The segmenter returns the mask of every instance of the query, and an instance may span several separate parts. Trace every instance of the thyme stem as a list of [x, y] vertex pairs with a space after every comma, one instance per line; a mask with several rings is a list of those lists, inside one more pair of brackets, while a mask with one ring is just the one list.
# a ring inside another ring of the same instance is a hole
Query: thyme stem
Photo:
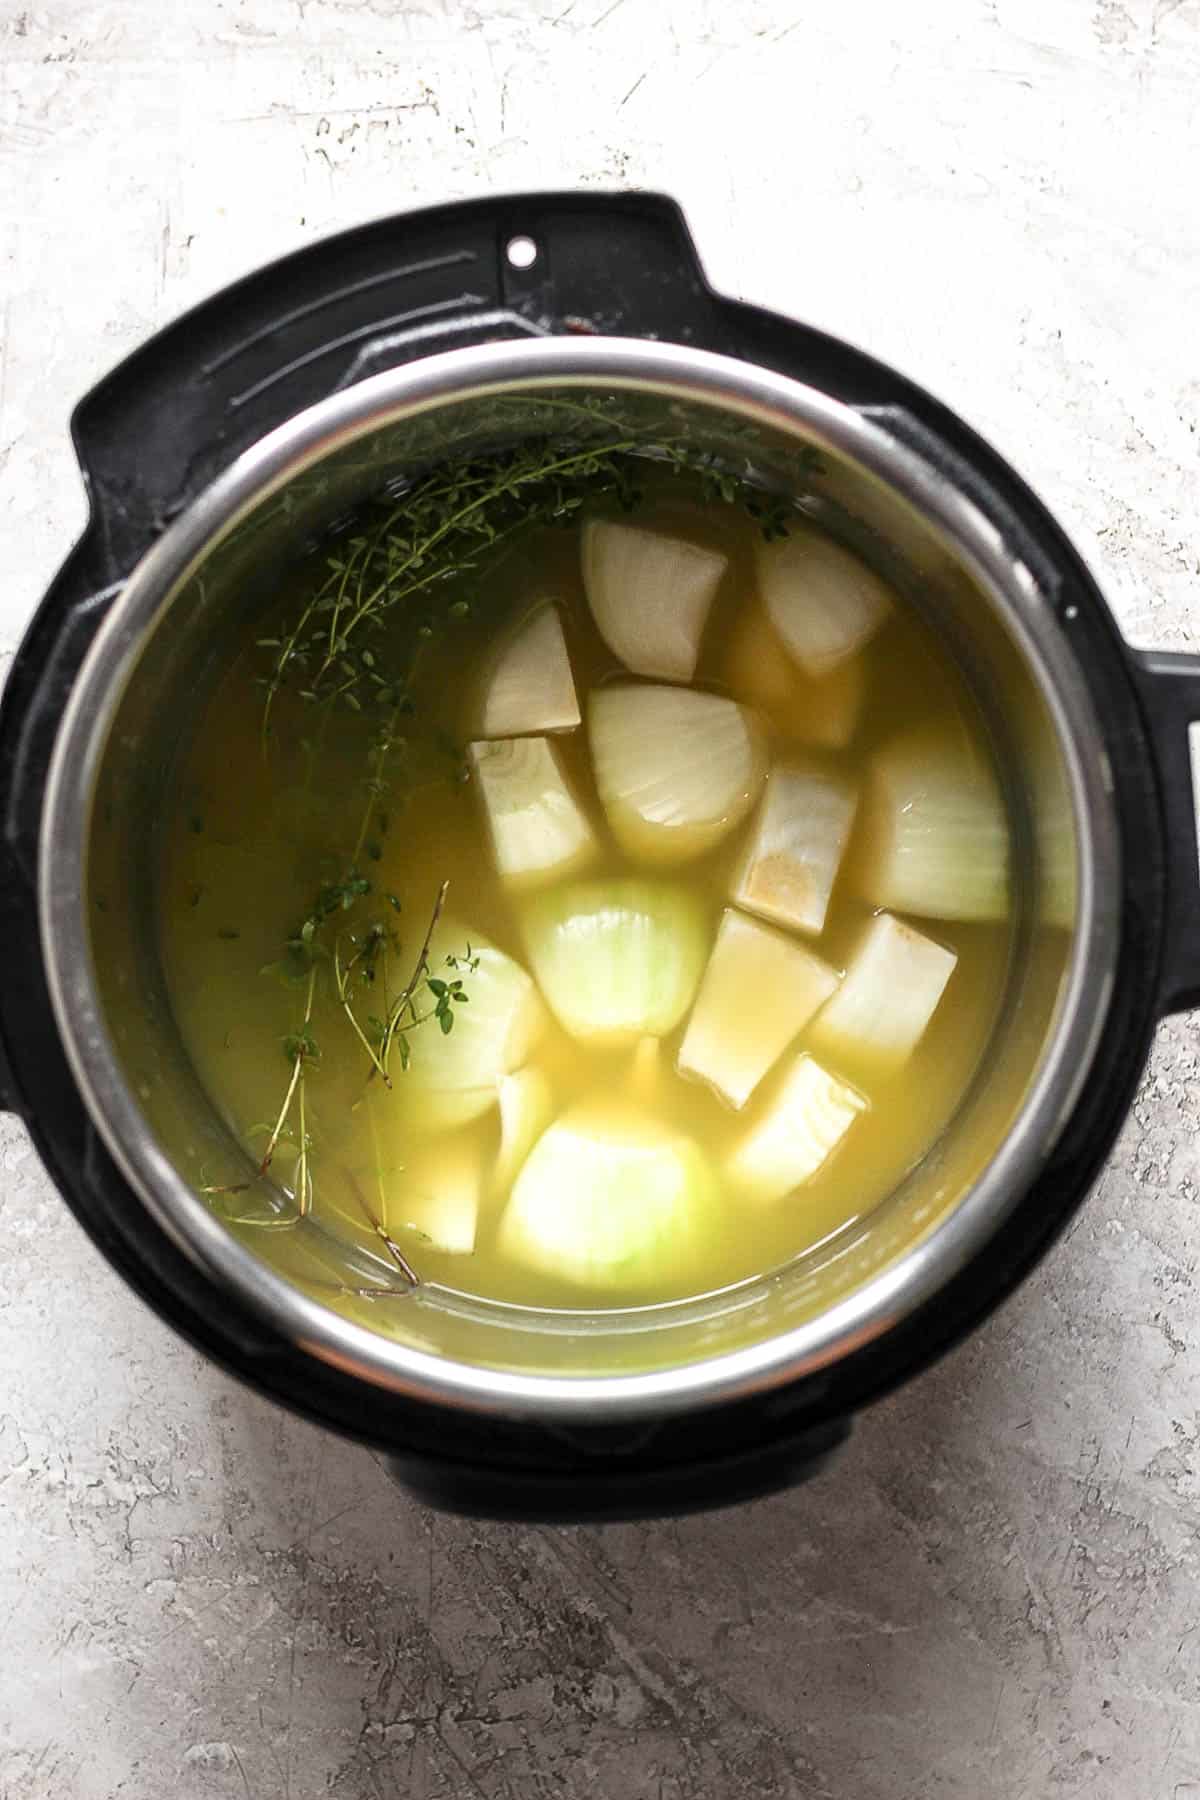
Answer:
[[[292, 1072], [280, 1111], [270, 1135], [258, 1171], [259, 1178], [267, 1173], [290, 1114], [292, 1103], [298, 1087], [302, 1088], [304, 1063], [310, 1052], [308, 1048], [308, 1029], [311, 1019], [315, 991], [316, 969], [314, 965], [309, 974], [303, 1022], [292, 1060]], [[306, 1146], [301, 1138], [301, 1161], [305, 1162]]]
[[405, 1011], [410, 1008], [419, 983], [428, 970], [428, 954], [432, 938], [442, 912], [450, 882], [444, 879], [439, 889], [418, 957], [405, 988], [386, 1016], [379, 1052], [379, 1061], [385, 1084], [390, 1088], [391, 1082], [387, 1069], [392, 1044], [400, 1028]]
[[402, 1251], [389, 1234], [382, 1219], [375, 1216], [370, 1207], [355, 1174], [346, 1170], [348, 1180], [366, 1220], [375, 1234], [379, 1237], [399, 1271], [412, 1288], [421, 1284], [419, 1278]]
[[[358, 603], [341, 635], [341, 641], [346, 644], [363, 619], [371, 614], [386, 595], [390, 606], [405, 598], [414, 586], [427, 585], [423, 582], [397, 590], [393, 584], [427, 559], [449, 535], [479, 513], [489, 500], [535, 482], [548, 481], [600, 456], [628, 453], [635, 447], [632, 440], [619, 440], [546, 463], [537, 463], [527, 472], [507, 472], [464, 505], [453, 512], [412, 552], [396, 571], [392, 571]], [[327, 653], [314, 678], [314, 689], [318, 686], [334, 660], [332, 653]]]
[[352, 971], [363, 955], [363, 949], [359, 950], [346, 966], [342, 967], [340, 959], [340, 938], [334, 945], [334, 961], [335, 983], [340, 1004], [352, 1028], [362, 1044], [375, 1070], [383, 1076], [386, 1085], [390, 1088], [391, 1083], [384, 1066], [380, 1061], [376, 1051], [360, 1025], [351, 1005], [349, 994], [349, 981]]

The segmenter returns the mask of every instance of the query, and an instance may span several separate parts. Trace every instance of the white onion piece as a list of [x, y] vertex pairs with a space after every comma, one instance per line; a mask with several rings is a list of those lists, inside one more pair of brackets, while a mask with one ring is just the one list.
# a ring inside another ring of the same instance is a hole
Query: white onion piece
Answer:
[[686, 683], [694, 677], [703, 631], [718, 588], [728, 565], [726, 556], [671, 536], [621, 523], [593, 519], [582, 533], [582, 568], [587, 597], [598, 628], [607, 645], [633, 673]]
[[998, 784], [990, 769], [966, 745], [950, 738], [919, 732], [895, 739], [880, 751], [871, 764], [867, 817], [861, 834], [862, 854], [855, 853], [855, 879], [860, 892], [872, 905], [943, 919], [998, 920], [1008, 915], [1010, 842], [1008, 822]]
[[677, 1059], [679, 1072], [705, 1080], [735, 1107], [741, 1108], [769, 1069], [838, 986], [838, 973], [805, 947], [783, 933], [729, 908], [725, 911]]
[[727, 1175], [736, 1193], [755, 1204], [771, 1204], [814, 1177], [821, 1170], [867, 1104], [865, 1098], [802, 1051], [792, 1062], [765, 1112], [740, 1141], [727, 1161]]
[[708, 924], [703, 901], [683, 887], [663, 881], [621, 878], [558, 887], [532, 899], [524, 909], [523, 926], [530, 962], [548, 1004], [566, 1030], [580, 1040], [621, 1046], [647, 1034], [661, 1037], [673, 1029], [692, 1003], [708, 949]]
[[575, 1109], [553, 1124], [534, 1146], [517, 1179], [499, 1228], [499, 1248], [514, 1260], [586, 1287], [627, 1289], [658, 1288], [667, 1273], [681, 1282], [703, 1261], [719, 1217], [716, 1181], [707, 1159], [691, 1139], [631, 1110], [610, 1107]]
[[916, 1047], [943, 995], [958, 960], [955, 954], [889, 914], [883, 912], [871, 921], [851, 958], [841, 985], [815, 1021], [810, 1034], [812, 1046], [835, 1061], [892, 1071], [904, 1063]]
[[832, 890], [851, 833], [857, 806], [857, 786], [843, 774], [813, 764], [775, 767], [768, 776], [766, 790], [746, 853], [735, 875], [730, 896], [740, 905], [771, 921], [817, 936], [823, 931]]
[[[427, 961], [431, 978], [462, 981], [468, 1002], [455, 1006], [452, 1032], [444, 1035], [433, 1017], [408, 1032], [409, 1068], [401, 1070], [398, 1048], [393, 1051], [391, 1099], [408, 1125], [444, 1127], [479, 1115], [496, 1103], [498, 1080], [527, 1061], [546, 1027], [545, 1008], [530, 973], [486, 939], [450, 919], [443, 919], [433, 934]], [[469, 942], [475, 969], [449, 967], [446, 956], [463, 957]], [[415, 997], [419, 1011], [427, 1012], [435, 1002], [421, 985]]]
[[580, 726], [581, 716], [558, 607], [546, 600], [529, 613], [497, 648], [485, 673], [483, 698], [471, 731], [482, 738], [495, 738], [568, 731]]
[[713, 847], [745, 817], [757, 799], [765, 773], [765, 755], [761, 732], [751, 714], [731, 700], [708, 693], [655, 685], [618, 684], [597, 689], [589, 699], [588, 724], [597, 786], [613, 833], [630, 857], [663, 865], [692, 859]]
[[806, 525], [796, 525], [786, 538], [757, 546], [759, 586], [769, 616], [794, 661], [810, 676], [823, 676], [861, 649], [886, 621], [893, 604], [888, 588], [867, 564], [823, 532]]
[[498, 873], [509, 883], [531, 885], [579, 871], [593, 856], [597, 848], [595, 836], [565, 777], [554, 745], [544, 736], [474, 742], [468, 748], [468, 757], [485, 809]]
[[498, 1088], [501, 1138], [492, 1179], [497, 1192], [507, 1194], [534, 1143], [549, 1123], [553, 1113], [553, 1098], [549, 1081], [542, 1071], [534, 1067], [525, 1067], [503, 1077]]
[[781, 736], [793, 743], [828, 749], [844, 749], [854, 740], [863, 712], [867, 678], [863, 659], [851, 656], [828, 673], [815, 679], [805, 674], [792, 661], [760, 602], [754, 599], [739, 609], [725, 654], [722, 673], [732, 697], [762, 714]]

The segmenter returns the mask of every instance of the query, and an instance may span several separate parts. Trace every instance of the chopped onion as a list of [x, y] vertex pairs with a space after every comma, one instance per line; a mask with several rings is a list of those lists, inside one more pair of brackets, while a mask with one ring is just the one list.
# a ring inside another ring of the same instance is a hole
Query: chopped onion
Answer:
[[745, 908], [775, 922], [815, 935], [823, 931], [832, 890], [852, 829], [857, 806], [857, 788], [845, 775], [813, 764], [775, 767], [768, 776], [765, 794], [745, 856], [734, 878], [731, 897]]
[[730, 908], [725, 911], [676, 1062], [681, 1073], [701, 1078], [740, 1109], [773, 1064], [838, 986], [838, 976], [831, 967], [793, 939]]
[[686, 683], [694, 677], [702, 634], [718, 588], [728, 565], [726, 556], [677, 538], [625, 524], [593, 519], [584, 528], [582, 542], [583, 577], [589, 603], [598, 628], [607, 645], [633, 673]]
[[851, 958], [841, 985], [815, 1021], [809, 1038], [814, 1046], [835, 1061], [894, 1069], [906, 1061], [921, 1037], [941, 999], [958, 960], [955, 954], [886, 912], [872, 920]]
[[708, 1161], [693, 1140], [631, 1110], [577, 1108], [556, 1121], [535, 1145], [517, 1179], [499, 1228], [499, 1248], [513, 1259], [581, 1285], [601, 1288], [658, 1289], [667, 1275], [684, 1282], [701, 1263], [719, 1219], [717, 1186]]
[[473, 733], [484, 738], [501, 738], [572, 730], [580, 725], [581, 717], [559, 611], [552, 601], [543, 601], [530, 612], [498, 647], [486, 671], [482, 701], [477, 710]]
[[[468, 1000], [453, 1007], [453, 1029], [446, 1035], [432, 1017], [407, 1033], [410, 1063], [402, 1072], [398, 1053], [393, 1051], [391, 1095], [409, 1127], [440, 1128], [478, 1116], [496, 1103], [499, 1079], [526, 1062], [545, 1028], [546, 1012], [534, 981], [523, 967], [480, 935], [444, 918], [434, 933], [428, 957], [429, 976], [436, 980], [461, 980]], [[426, 1013], [434, 1003], [421, 987], [415, 996], [419, 1010]], [[460, 966], [469, 946], [475, 968]], [[448, 966], [446, 958], [460, 958], [459, 968]]]
[[733, 701], [709, 693], [662, 686], [621, 684], [598, 689], [589, 700], [589, 732], [597, 784], [613, 834], [629, 855], [648, 862], [664, 864], [686, 861], [712, 848], [745, 817], [758, 797], [766, 769], [762, 735], [751, 715]]
[[996, 920], [1009, 912], [1010, 832], [1002, 798], [994, 774], [964, 742], [919, 731], [896, 739], [879, 751], [871, 766], [867, 817], [854, 867], [860, 893], [874, 905], [943, 919]]
[[593, 832], [566, 779], [553, 744], [544, 736], [475, 742], [468, 747], [468, 757], [485, 807], [498, 872], [507, 882], [531, 885], [578, 871], [594, 856], [597, 846]]
[[552, 1091], [547, 1077], [537, 1068], [527, 1067], [502, 1077], [498, 1089], [501, 1137], [493, 1177], [496, 1191], [507, 1194], [532, 1146], [551, 1120], [553, 1108]]
[[786, 538], [758, 546], [759, 587], [769, 616], [794, 661], [810, 676], [823, 676], [863, 647], [884, 623], [893, 606], [888, 588], [867, 564], [823, 532], [806, 525], [793, 526]]
[[580, 1040], [620, 1046], [646, 1034], [664, 1036], [680, 1021], [694, 998], [708, 948], [707, 912], [702, 901], [682, 886], [648, 879], [621, 878], [558, 887], [529, 901], [524, 914], [524, 933], [532, 967], [548, 1004], [566, 1030]]
[[807, 1053], [800, 1053], [791, 1064], [765, 1112], [734, 1148], [726, 1167], [733, 1188], [748, 1201], [770, 1204], [814, 1177], [820, 1171], [868, 1103], [862, 1095], [827, 1071]]
[[866, 672], [862, 658], [851, 657], [817, 679], [804, 674], [789, 657], [780, 638], [760, 602], [752, 600], [739, 609], [725, 657], [723, 674], [733, 699], [757, 709], [789, 741], [819, 748], [844, 749], [852, 742], [861, 718], [866, 690]]
[[467, 1254], [474, 1250], [482, 1191], [481, 1158], [476, 1144], [452, 1144], [441, 1140], [409, 1155], [402, 1169], [395, 1176], [383, 1178], [384, 1222], [389, 1234], [403, 1245], [402, 1232], [412, 1230], [436, 1250], [448, 1254]]

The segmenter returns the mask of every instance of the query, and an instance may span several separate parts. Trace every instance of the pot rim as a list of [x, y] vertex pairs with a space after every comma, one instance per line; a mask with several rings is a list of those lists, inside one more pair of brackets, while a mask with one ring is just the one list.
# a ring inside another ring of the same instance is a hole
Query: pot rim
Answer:
[[[189, 1257], [297, 1348], [377, 1386], [431, 1404], [560, 1420], [631, 1418], [744, 1396], [813, 1374], [880, 1336], [936, 1293], [989, 1239], [1043, 1166], [1088, 1072], [1111, 995], [1118, 937], [1119, 840], [1093, 703], [1047, 599], [1027, 565], [1013, 558], [996, 523], [919, 453], [864, 413], [804, 383], [734, 357], [651, 340], [594, 337], [503, 341], [435, 354], [336, 392], [277, 428], [244, 453], [181, 513], [133, 571], [84, 660], [65, 707], [48, 773], [39, 854], [38, 917], [53, 1009], [68, 1061], [92, 1121], [120, 1169], [155, 1221]], [[916, 1245], [826, 1312], [754, 1345], [667, 1369], [615, 1376], [532, 1376], [460, 1363], [373, 1333], [304, 1295], [236, 1239], [181, 1177], [153, 1139], [117, 1060], [95, 982], [86, 904], [86, 849], [94, 784], [115, 712], [148, 635], [189, 572], [262, 501], [342, 445], [392, 422], [486, 393], [599, 383], [706, 403], [850, 458], [910, 503], [985, 589], [1029, 663], [1055, 725], [1067, 769], [1077, 835], [1078, 921], [1056, 1020], [1013, 1128], [958, 1204]]]

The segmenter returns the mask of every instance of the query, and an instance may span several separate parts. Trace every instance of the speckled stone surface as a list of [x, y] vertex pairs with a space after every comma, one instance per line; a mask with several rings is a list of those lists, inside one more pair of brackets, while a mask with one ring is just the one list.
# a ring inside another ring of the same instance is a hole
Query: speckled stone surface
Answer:
[[[0, 1797], [5, 1800], [793, 1800], [1200, 1800], [1200, 1162], [1197, 1030], [1184, 1018], [1167, 1025], [1116, 1154], [1076, 1227], [1013, 1304], [936, 1371], [862, 1420], [849, 1454], [820, 1485], [732, 1513], [651, 1527], [524, 1531], [434, 1518], [398, 1493], [372, 1458], [276, 1412], [185, 1350], [112, 1276], [61, 1206], [18, 1125], [0, 1121]], [[559, 183], [662, 185], [684, 201], [714, 282], [859, 340], [940, 392], [1016, 461], [1078, 536], [1133, 638], [1183, 647], [1200, 621], [1200, 3], [1196, 0], [846, 0], [832, 8], [759, 0], [0, 0], [0, 665], [83, 515], [65, 427], [72, 399], [160, 322], [257, 261], [357, 219], [445, 196]]]

